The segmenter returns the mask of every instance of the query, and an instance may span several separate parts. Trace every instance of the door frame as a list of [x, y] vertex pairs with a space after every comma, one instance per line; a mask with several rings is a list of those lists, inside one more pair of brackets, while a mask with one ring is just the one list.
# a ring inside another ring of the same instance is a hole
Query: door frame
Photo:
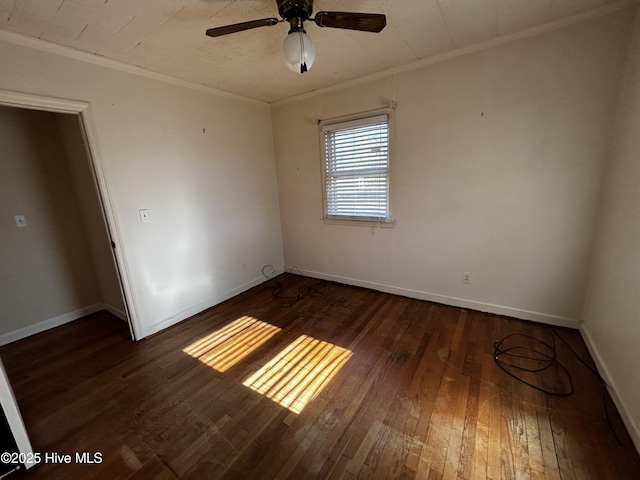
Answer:
[[135, 310], [129, 273], [119, 230], [117, 225], [104, 169], [99, 153], [99, 145], [91, 109], [91, 105], [87, 102], [28, 94], [0, 89], [0, 105], [3, 106], [67, 114], [73, 114], [78, 116], [86, 152], [102, 212], [103, 221], [113, 248], [111, 249], [125, 308], [125, 312], [131, 335], [133, 340], [139, 340], [143, 338], [137, 315]]

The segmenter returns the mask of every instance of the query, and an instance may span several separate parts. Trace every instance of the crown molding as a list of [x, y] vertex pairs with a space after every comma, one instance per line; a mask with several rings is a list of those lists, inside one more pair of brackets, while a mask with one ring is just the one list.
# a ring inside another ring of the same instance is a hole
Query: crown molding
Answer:
[[486, 41], [422, 59], [406, 65], [379, 72], [328, 87], [315, 90], [281, 100], [270, 102], [270, 107], [277, 107], [341, 90], [347, 88], [390, 77], [402, 73], [415, 70], [448, 60], [494, 47], [503, 45], [518, 40], [536, 36], [541, 34], [584, 22], [629, 8], [636, 7], [640, 4], [640, 0], [620, 0], [595, 9], [519, 32], [499, 37]]
[[261, 106], [269, 106], [267, 102], [236, 94], [204, 85], [194, 83], [164, 74], [155, 72], [136, 66], [131, 65], [91, 53], [37, 38], [5, 30], [0, 28], [0, 40], [41, 51], [100, 66], [143, 77], [181, 87], [186, 88], [221, 97], [227, 98]]

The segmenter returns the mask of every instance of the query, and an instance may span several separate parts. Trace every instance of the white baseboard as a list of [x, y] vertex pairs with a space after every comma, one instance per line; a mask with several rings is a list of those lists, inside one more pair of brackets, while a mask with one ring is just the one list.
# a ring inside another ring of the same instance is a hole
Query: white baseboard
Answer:
[[640, 452], [640, 429], [629, 412], [625, 402], [619, 394], [619, 390], [617, 384], [603, 360], [584, 323], [581, 323], [580, 328], [581, 335], [590, 353], [596, 364], [598, 371], [607, 385], [607, 388], [617, 408], [638, 452]]
[[[199, 313], [256, 286], [268, 281], [267, 277], [261, 276], [229, 291], [193, 306], [155, 324], [148, 326], [142, 327], [142, 339], [178, 323]], [[285, 271], [283, 267], [275, 268], [275, 274], [279, 275]]]
[[97, 312], [104, 309], [103, 303], [98, 303], [77, 310], [42, 321], [11, 332], [0, 335], [0, 346], [8, 344], [51, 329], [79, 319], [83, 317]]
[[123, 311], [109, 304], [105, 303], [102, 305], [104, 310], [106, 310], [121, 320], [128, 323], [128, 319], [126, 313]]
[[551, 325], [579, 329], [580, 321], [576, 319], [520, 309], [470, 300], [422, 291], [387, 285], [356, 279], [300, 269], [296, 268], [297, 272], [310, 277], [327, 280], [350, 285], [357, 286], [416, 299], [429, 301], [446, 305], [513, 317], [520, 319], [538, 322]]

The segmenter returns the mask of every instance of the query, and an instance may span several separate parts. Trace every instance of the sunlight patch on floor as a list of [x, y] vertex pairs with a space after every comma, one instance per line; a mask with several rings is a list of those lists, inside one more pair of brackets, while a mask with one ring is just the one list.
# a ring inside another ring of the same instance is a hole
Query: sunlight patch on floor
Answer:
[[302, 335], [289, 345], [268, 363], [245, 381], [243, 385], [248, 387], [296, 413], [300, 413], [309, 402], [315, 398], [345, 364], [352, 355], [351, 351], [333, 344], [315, 339], [306, 335]]
[[282, 329], [248, 316], [243, 316], [183, 349], [184, 352], [220, 372], [224, 372], [261, 346]]

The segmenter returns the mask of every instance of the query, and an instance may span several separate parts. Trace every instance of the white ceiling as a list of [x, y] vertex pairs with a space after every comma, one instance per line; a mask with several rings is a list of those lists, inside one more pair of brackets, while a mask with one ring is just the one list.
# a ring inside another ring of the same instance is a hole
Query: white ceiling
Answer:
[[316, 27], [311, 21], [305, 29], [312, 38], [317, 52], [315, 64], [309, 72], [301, 75], [288, 70], [282, 60], [281, 47], [288, 30], [286, 23], [260, 28], [216, 38], [205, 37], [206, 28], [268, 17], [278, 17], [276, 0], [0, 0], [0, 28], [91, 53], [197, 84], [268, 102], [278, 101], [380, 72], [396, 69], [430, 57], [571, 17], [611, 4], [632, 4], [635, 0], [455, 0], [316, 0], [314, 11], [335, 10], [387, 14], [387, 27], [379, 34]]

